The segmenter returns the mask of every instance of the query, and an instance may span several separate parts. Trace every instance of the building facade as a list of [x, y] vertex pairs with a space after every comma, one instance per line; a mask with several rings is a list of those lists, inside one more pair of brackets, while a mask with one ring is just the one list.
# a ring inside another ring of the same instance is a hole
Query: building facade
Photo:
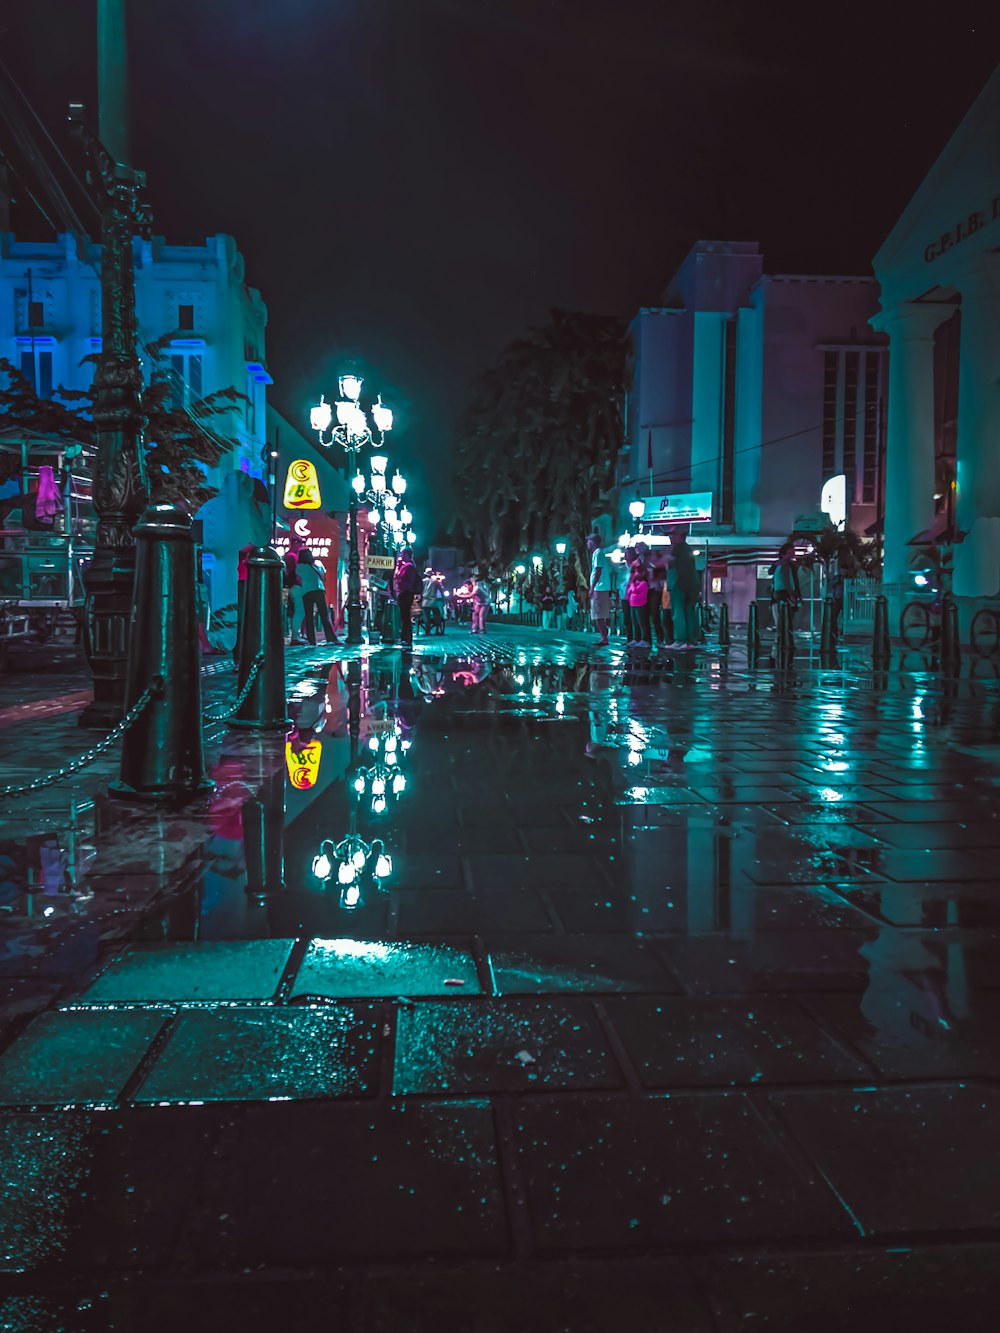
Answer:
[[961, 597], [995, 596], [1000, 590], [1000, 71], [999, 67], [933, 166], [872, 262], [880, 287], [881, 309], [870, 322], [889, 338], [889, 366], [884, 577], [889, 583], [906, 582], [916, 545], [930, 541], [955, 542], [954, 591]]
[[626, 445], [618, 460], [615, 522], [619, 531], [630, 526], [629, 506], [637, 497], [645, 502], [644, 524], [661, 518], [664, 529], [693, 515], [692, 536], [704, 539], [719, 572], [717, 596], [740, 608], [757, 595], [756, 570], [795, 529], [821, 520], [820, 505], [825, 482], [844, 475], [848, 523], [861, 533], [876, 521], [880, 497], [880, 462], [886, 340], [868, 324], [877, 307], [877, 288], [873, 278], [766, 275], [757, 243], [698, 241], [665, 289], [661, 307], [641, 310], [631, 323], [632, 373], [626, 411]]
[[[270, 532], [267, 497], [261, 484], [268, 476], [266, 394], [271, 378], [266, 369], [265, 338], [267, 311], [260, 293], [246, 284], [243, 259], [233, 238], [222, 234], [207, 238], [203, 245], [169, 245], [161, 238], [134, 241], [136, 305], [141, 361], [147, 382], [155, 370], [168, 375], [173, 406], [186, 410], [217, 390], [236, 389], [240, 395], [231, 408], [207, 423], [212, 432], [233, 445], [216, 467], [206, 467], [206, 481], [220, 492], [202, 514], [208, 588], [213, 609], [236, 602], [236, 553], [242, 545]], [[86, 390], [91, 386], [96, 365], [87, 359], [101, 349], [100, 247], [69, 233], [51, 242], [18, 241], [12, 233], [0, 233], [0, 354], [20, 369], [41, 397], [50, 397], [57, 389]], [[165, 339], [155, 367], [146, 348]]]

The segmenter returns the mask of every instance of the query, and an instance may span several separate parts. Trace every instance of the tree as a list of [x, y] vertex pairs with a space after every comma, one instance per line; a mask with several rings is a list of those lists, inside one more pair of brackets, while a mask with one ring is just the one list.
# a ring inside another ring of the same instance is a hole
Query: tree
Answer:
[[457, 525], [471, 541], [479, 559], [508, 564], [519, 551], [536, 548], [548, 552], [559, 538], [568, 540], [579, 551], [596, 513], [605, 510], [622, 436], [622, 408], [626, 353], [624, 324], [619, 318], [553, 309], [548, 324], [509, 344], [493, 367], [480, 380], [459, 424], [456, 467]]
[[[233, 388], [213, 392], [186, 410], [173, 406], [171, 372], [157, 368], [142, 393], [142, 406], [146, 419], [144, 442], [151, 502], [182, 504], [193, 513], [217, 491], [206, 483], [205, 468], [216, 466], [233, 447], [225, 417], [246, 397]], [[96, 443], [92, 416], [95, 390], [68, 390], [60, 385], [49, 399], [38, 397], [31, 382], [9, 361], [0, 357], [0, 425], [16, 425], [39, 433], [91, 445]], [[151, 363], [157, 367], [161, 351], [174, 335], [170, 335], [144, 348]], [[96, 361], [96, 355], [85, 360]]]

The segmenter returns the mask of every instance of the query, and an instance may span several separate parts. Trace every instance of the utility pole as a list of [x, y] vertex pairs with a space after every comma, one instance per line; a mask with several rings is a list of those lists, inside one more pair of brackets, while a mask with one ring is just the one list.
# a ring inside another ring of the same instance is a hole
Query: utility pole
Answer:
[[92, 492], [98, 522], [94, 556], [83, 576], [85, 592], [85, 643], [94, 686], [94, 700], [79, 718], [82, 726], [109, 730], [123, 715], [135, 568], [135, 549], [132, 530], [149, 499], [140, 440], [143, 423], [141, 404], [142, 376], [137, 350], [133, 237], [137, 230], [148, 231], [151, 215], [139, 197], [145, 186], [145, 174], [129, 168], [125, 26], [125, 0], [97, 0], [100, 139], [84, 125], [82, 104], [70, 105], [71, 130], [85, 145], [89, 161], [88, 180], [101, 210], [101, 263], [102, 345], [95, 378], [94, 424], [97, 449]]

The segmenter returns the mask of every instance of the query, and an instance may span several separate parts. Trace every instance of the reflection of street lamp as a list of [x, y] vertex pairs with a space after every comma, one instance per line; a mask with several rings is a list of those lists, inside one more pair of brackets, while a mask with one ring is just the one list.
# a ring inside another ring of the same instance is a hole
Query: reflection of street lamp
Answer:
[[362, 880], [367, 876], [374, 882], [376, 888], [381, 887], [381, 882], [392, 873], [392, 858], [386, 853], [383, 841], [377, 838], [369, 844], [355, 834], [351, 834], [336, 845], [328, 839], [322, 841], [319, 852], [312, 862], [313, 875], [328, 884], [335, 876], [341, 889], [341, 906], [352, 910], [360, 905]]
[[523, 614], [523, 589], [526, 572], [526, 568], [523, 563], [519, 563], [515, 568], [515, 573], [517, 577], [519, 598], [519, 604], [518, 615]]
[[347, 643], [361, 644], [360, 557], [357, 532], [358, 496], [364, 489], [364, 478], [357, 469], [357, 453], [365, 444], [384, 443], [385, 434], [392, 428], [392, 412], [378, 399], [371, 409], [374, 426], [374, 433], [369, 425], [367, 416], [359, 401], [363, 380], [352, 374], [345, 374], [339, 378], [340, 400], [333, 406], [323, 398], [310, 412], [310, 425], [317, 432], [321, 446], [330, 447], [336, 441], [348, 452], [356, 474], [352, 481], [349, 514], [349, 559], [348, 568]]

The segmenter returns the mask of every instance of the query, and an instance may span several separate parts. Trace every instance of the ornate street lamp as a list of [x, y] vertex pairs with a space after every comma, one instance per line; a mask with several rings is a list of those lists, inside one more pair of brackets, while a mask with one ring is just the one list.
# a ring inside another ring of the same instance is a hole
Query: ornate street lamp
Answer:
[[635, 498], [628, 504], [629, 512], [634, 521], [638, 523], [642, 518], [645, 513], [645, 503], [637, 492]]
[[[360, 556], [357, 530], [359, 494], [365, 492], [364, 479], [357, 467], [357, 456], [360, 449], [369, 444], [383, 445], [385, 435], [392, 429], [393, 412], [382, 403], [380, 395], [371, 409], [374, 431], [369, 424], [367, 415], [359, 403], [363, 382], [361, 378], [351, 373], [339, 377], [340, 400], [333, 406], [323, 398], [310, 411], [310, 425], [317, 432], [321, 446], [331, 447], [336, 441], [347, 451], [356, 474], [352, 480], [349, 515], [349, 542], [347, 628], [347, 644], [361, 644], [362, 638]], [[381, 459], [383, 478], [386, 460]]]
[[313, 874], [327, 885], [336, 877], [341, 892], [340, 905], [350, 910], [360, 906], [362, 884], [366, 878], [372, 881], [377, 889], [381, 887], [381, 882], [392, 873], [392, 861], [381, 839], [375, 839], [370, 844], [356, 834], [351, 834], [337, 844], [328, 839], [322, 841], [319, 852], [313, 859], [312, 868]]
[[94, 555], [82, 578], [85, 590], [85, 646], [94, 688], [93, 700], [79, 717], [81, 726], [110, 729], [123, 716], [136, 558], [132, 529], [148, 502], [148, 489], [140, 442], [143, 419], [141, 403], [142, 373], [138, 356], [132, 238], [137, 231], [148, 236], [152, 213], [139, 197], [146, 184], [145, 174], [118, 162], [83, 122], [83, 104], [73, 103], [69, 110], [71, 133], [83, 142], [91, 166], [87, 176], [101, 212], [101, 349], [94, 381], [96, 392], [93, 414], [97, 451], [93, 482], [93, 499], [98, 522]]

